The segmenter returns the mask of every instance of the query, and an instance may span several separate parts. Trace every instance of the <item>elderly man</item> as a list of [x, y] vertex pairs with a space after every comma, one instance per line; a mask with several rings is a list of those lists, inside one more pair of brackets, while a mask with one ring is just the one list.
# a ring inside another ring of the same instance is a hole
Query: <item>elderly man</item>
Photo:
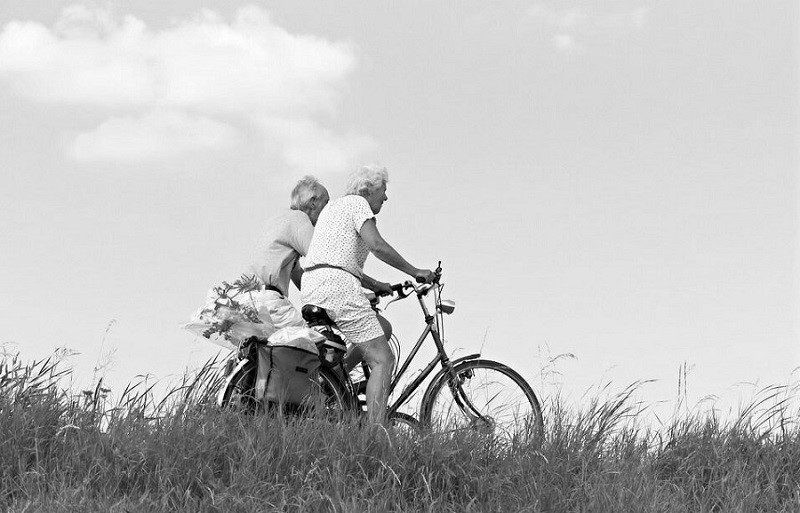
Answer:
[[346, 190], [346, 195], [330, 203], [321, 213], [306, 259], [301, 293], [304, 304], [313, 304], [323, 308], [352, 345], [347, 361], [353, 362], [354, 357], [365, 360], [371, 370], [366, 392], [369, 417], [372, 423], [381, 424], [385, 423], [388, 394], [394, 362], [394, 356], [388, 343], [384, 328], [362, 290], [362, 286], [377, 292], [391, 292], [390, 285], [376, 280], [363, 273], [364, 262], [370, 252], [389, 265], [421, 281], [431, 281], [434, 275], [433, 271], [414, 267], [383, 239], [377, 228], [375, 217], [387, 199], [386, 190], [389, 175], [384, 167], [364, 166], [351, 175]]
[[257, 300], [260, 315], [264, 315], [264, 308], [269, 313], [273, 325], [278, 329], [289, 326], [306, 326], [301, 315], [288, 299], [289, 285], [291, 280], [299, 290], [302, 270], [299, 264], [300, 257], [306, 255], [311, 241], [315, 225], [323, 208], [329, 201], [328, 190], [313, 176], [304, 176], [292, 190], [290, 208], [267, 223], [266, 229], [259, 240], [256, 254], [250, 270], [261, 281], [263, 288]]

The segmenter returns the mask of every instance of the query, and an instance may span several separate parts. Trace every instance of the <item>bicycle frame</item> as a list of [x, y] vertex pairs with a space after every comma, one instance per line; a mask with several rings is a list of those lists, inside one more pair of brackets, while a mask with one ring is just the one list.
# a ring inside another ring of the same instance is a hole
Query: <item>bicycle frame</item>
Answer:
[[[413, 380], [402, 388], [398, 397], [388, 404], [387, 413], [390, 417], [399, 410], [431, 375], [437, 366], [442, 366], [430, 381], [421, 400], [422, 408], [421, 413], [424, 420], [426, 413], [426, 405], [432, 400], [431, 396], [441, 389], [443, 379], [452, 393], [454, 400], [466, 415], [476, 421], [485, 419], [462, 389], [456, 368], [463, 362], [480, 358], [480, 353], [470, 354], [451, 361], [446, 351], [443, 340], [443, 316], [452, 312], [453, 306], [447, 302], [443, 302], [440, 295], [443, 285], [439, 283], [438, 278], [441, 274], [441, 266], [436, 271], [437, 279], [432, 283], [417, 285], [409, 281], [402, 284], [392, 285], [392, 290], [399, 295], [385, 306], [397, 300], [409, 298], [411, 288], [416, 295], [425, 320], [425, 325], [414, 346], [392, 378], [388, 392], [390, 397], [398, 388], [402, 379], [427, 338], [432, 336], [436, 350], [436, 355]], [[350, 407], [358, 407], [360, 403], [358, 396], [369, 378], [368, 367], [362, 362], [366, 380], [354, 383], [341, 362], [338, 366], [341, 372], [334, 375], [346, 392], [345, 396], [350, 403]], [[221, 406], [227, 389], [237, 373], [241, 369], [251, 361], [250, 355], [242, 355], [242, 341], [236, 354], [239, 360], [227, 374], [226, 381], [219, 394], [217, 402]], [[431, 315], [425, 298], [433, 290], [435, 311]], [[377, 309], [377, 301], [373, 301], [373, 308]]]
[[[441, 336], [440, 316], [442, 316], [441, 307], [440, 288], [437, 283], [427, 288], [413, 286], [425, 319], [426, 324], [416, 343], [393, 378], [389, 390], [390, 397], [395, 390], [404, 374], [417, 354], [426, 338], [431, 335], [437, 350], [436, 355], [413, 381], [404, 387], [398, 398], [391, 403], [388, 409], [389, 414], [396, 412], [414, 393], [433, 371], [437, 364], [441, 364], [441, 370], [438, 376], [446, 372], [450, 373], [454, 377], [453, 369], [455, 364], [466, 360], [480, 358], [480, 353], [468, 355], [451, 362], [446, 352]], [[427, 293], [432, 287], [434, 294], [434, 303], [436, 310], [436, 315], [431, 315], [424, 299]]]

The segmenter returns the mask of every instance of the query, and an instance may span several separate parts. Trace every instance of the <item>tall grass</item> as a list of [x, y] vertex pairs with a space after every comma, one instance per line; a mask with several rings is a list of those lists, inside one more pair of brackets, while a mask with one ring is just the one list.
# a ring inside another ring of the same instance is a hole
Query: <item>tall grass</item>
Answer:
[[151, 386], [142, 383], [129, 386], [112, 405], [100, 385], [77, 399], [58, 387], [66, 373], [51, 361], [24, 363], [8, 356], [0, 366], [0, 509], [11, 511], [376, 511], [504, 511], [720, 511], [800, 511], [800, 447], [796, 415], [788, 400], [795, 390], [787, 387], [768, 387], [734, 417], [725, 421], [715, 414], [687, 414], [655, 429], [640, 425], [642, 405], [633, 400], [638, 384], [575, 410], [556, 397], [546, 402], [545, 438], [501, 445], [476, 432], [407, 432], [360, 426], [356, 420], [335, 424], [319, 418], [289, 419], [266, 415], [241, 415], [214, 408], [210, 397], [219, 381], [212, 364], [189, 376], [166, 397], [156, 402]]

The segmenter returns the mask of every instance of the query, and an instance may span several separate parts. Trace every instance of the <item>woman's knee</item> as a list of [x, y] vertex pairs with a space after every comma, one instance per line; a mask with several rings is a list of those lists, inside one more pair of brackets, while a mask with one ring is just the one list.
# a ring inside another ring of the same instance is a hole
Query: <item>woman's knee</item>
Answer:
[[385, 318], [379, 314], [376, 314], [378, 320], [384, 333], [385, 337], [387, 341], [391, 339], [392, 333], [392, 326], [390, 322]]
[[379, 337], [366, 342], [361, 345], [362, 352], [364, 359], [371, 367], [384, 365], [391, 366], [395, 364], [395, 358], [387, 341], [384, 337]]

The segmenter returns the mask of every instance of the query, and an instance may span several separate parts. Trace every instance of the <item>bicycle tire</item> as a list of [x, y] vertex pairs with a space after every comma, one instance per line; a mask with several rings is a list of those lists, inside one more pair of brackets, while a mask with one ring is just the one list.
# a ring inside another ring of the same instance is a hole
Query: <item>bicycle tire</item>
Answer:
[[257, 370], [257, 364], [251, 361], [240, 368], [236, 370], [230, 380], [226, 382], [226, 387], [219, 403], [222, 408], [228, 408], [238, 410], [247, 413], [257, 413], [261, 408], [260, 403], [255, 397], [255, 385]]
[[341, 380], [333, 369], [322, 367], [319, 370], [318, 384], [320, 388], [320, 392], [323, 398], [324, 412], [325, 416], [331, 420], [341, 420], [345, 415], [354, 410], [354, 400], [344, 387]]
[[[265, 408], [262, 403], [255, 398], [255, 384], [257, 373], [257, 365], [253, 362], [249, 362], [234, 373], [233, 377], [228, 381], [219, 406], [253, 414], [261, 411]], [[344, 414], [352, 409], [352, 401], [333, 370], [321, 367], [318, 373], [318, 382], [320, 398], [318, 402], [310, 399], [309, 404], [320, 405], [324, 407], [324, 415], [329, 418], [340, 419]], [[283, 408], [288, 412], [309, 412], [305, 404], [300, 408]]]
[[412, 434], [418, 434], [421, 430], [421, 424], [416, 418], [411, 415], [401, 412], [393, 412], [388, 415], [388, 421], [389, 425], [404, 432]]
[[469, 429], [491, 434], [502, 441], [540, 441], [543, 433], [543, 418], [539, 401], [532, 388], [517, 372], [505, 365], [494, 361], [477, 359], [464, 361], [455, 366], [455, 381], [451, 381], [449, 373], [443, 374], [441, 378], [430, 385], [422, 404], [420, 420], [422, 425], [429, 428], [447, 430]]

